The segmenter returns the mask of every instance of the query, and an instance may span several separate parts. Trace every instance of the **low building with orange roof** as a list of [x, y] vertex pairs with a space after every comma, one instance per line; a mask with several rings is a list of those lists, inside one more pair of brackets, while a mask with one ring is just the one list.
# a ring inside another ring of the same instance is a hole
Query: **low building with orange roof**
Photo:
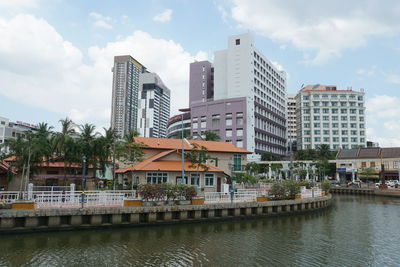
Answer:
[[[50, 159], [44, 159], [40, 164], [36, 164], [35, 172], [30, 175], [29, 183], [33, 183], [34, 186], [68, 186], [72, 183], [76, 185], [76, 190], [82, 190], [82, 165], [75, 163], [65, 163], [62, 157], [55, 157]], [[95, 171], [94, 166], [90, 165], [87, 167], [86, 184], [86, 189], [93, 189], [97, 188], [97, 184], [100, 179]], [[7, 186], [4, 190], [19, 190], [21, 186], [22, 176], [22, 170], [15, 169], [15, 173], [12, 175], [12, 179], [8, 181]], [[16, 160], [16, 156], [11, 156], [1, 161], [9, 166], [13, 166], [13, 164]], [[2, 187], [1, 178], [0, 180], [0, 188]], [[2, 175], [0, 169], [0, 177]]]
[[[189, 140], [184, 139], [184, 152], [187, 154], [193, 151], [206, 151], [208, 158], [205, 162], [200, 165], [191, 161], [186, 157], [184, 164], [185, 180], [186, 184], [198, 187], [201, 191], [210, 192], [219, 192], [223, 190], [223, 184], [230, 183], [230, 177], [236, 172], [243, 171], [246, 159], [246, 155], [252, 152], [237, 147], [230, 143], [224, 142]], [[133, 142], [139, 144], [142, 149], [144, 154], [143, 161], [129, 165], [116, 171], [120, 181], [124, 181], [124, 183], [131, 183], [135, 184], [152, 183], [158, 184], [167, 182], [177, 184], [182, 183], [182, 140], [178, 139], [154, 138], [135, 137]]]

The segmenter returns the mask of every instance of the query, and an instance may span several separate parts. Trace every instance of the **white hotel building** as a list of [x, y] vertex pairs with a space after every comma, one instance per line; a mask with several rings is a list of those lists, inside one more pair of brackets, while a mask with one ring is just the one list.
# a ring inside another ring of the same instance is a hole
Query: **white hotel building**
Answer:
[[[258, 155], [264, 152], [270, 152], [277, 155], [284, 155], [286, 152], [287, 130], [287, 91], [286, 72], [278, 69], [255, 47], [251, 34], [247, 33], [228, 37], [228, 49], [215, 52], [214, 71], [214, 101], [218, 101], [226, 99], [244, 99], [242, 104], [236, 112], [244, 113], [243, 140], [247, 143], [242, 146]], [[219, 132], [225, 131], [226, 124]], [[225, 100], [227, 105], [229, 100]]]
[[336, 86], [321, 85], [318, 84], [314, 85], [308, 85], [302, 88], [296, 96], [297, 141], [297, 150], [318, 148], [322, 144], [328, 144], [331, 149], [345, 149], [354, 148], [366, 145], [365, 109], [364, 102], [364, 92], [359, 92], [351, 90], [337, 90]]

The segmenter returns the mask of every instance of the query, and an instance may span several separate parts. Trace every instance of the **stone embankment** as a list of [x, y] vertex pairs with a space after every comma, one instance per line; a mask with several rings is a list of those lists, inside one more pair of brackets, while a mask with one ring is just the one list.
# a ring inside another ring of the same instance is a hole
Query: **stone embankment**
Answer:
[[87, 229], [93, 227], [111, 227], [136, 226], [158, 224], [169, 224], [231, 219], [240, 218], [261, 217], [312, 211], [330, 206], [331, 195], [313, 198], [277, 201], [255, 202], [223, 203], [196, 205], [156, 206], [152, 207], [110, 207], [75, 209], [45, 209], [23, 210], [0, 210], [0, 233], [32, 231], [68, 230], [79, 229]]
[[382, 190], [382, 189], [362, 188], [341, 187], [331, 188], [330, 192], [334, 194], [351, 194], [366, 195], [387, 196], [396, 197], [400, 197], [400, 190], [398, 189], [388, 189]]

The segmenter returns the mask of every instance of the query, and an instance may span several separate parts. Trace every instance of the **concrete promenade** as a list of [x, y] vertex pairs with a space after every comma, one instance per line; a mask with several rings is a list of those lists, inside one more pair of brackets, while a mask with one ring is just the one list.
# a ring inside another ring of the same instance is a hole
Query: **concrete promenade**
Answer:
[[87, 229], [93, 227], [113, 227], [184, 223], [217, 220], [225, 220], [239, 218], [261, 217], [312, 211], [330, 206], [331, 195], [313, 198], [277, 201], [255, 202], [223, 203], [196, 205], [186, 205], [141, 207], [107, 207], [76, 209], [45, 209], [23, 210], [0, 210], [0, 233], [32, 231], [69, 230], [78, 229]]

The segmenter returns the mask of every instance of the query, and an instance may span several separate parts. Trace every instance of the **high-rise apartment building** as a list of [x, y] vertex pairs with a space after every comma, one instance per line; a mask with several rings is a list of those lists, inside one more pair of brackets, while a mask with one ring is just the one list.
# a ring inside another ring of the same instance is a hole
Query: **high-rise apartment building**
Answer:
[[364, 92], [360, 92], [351, 90], [337, 90], [337, 86], [321, 85], [317, 84], [315, 85], [308, 85], [304, 87], [297, 93], [296, 98], [297, 140], [297, 145], [298, 149], [318, 148], [322, 144], [328, 144], [331, 149], [345, 149], [358, 147], [366, 145]]
[[10, 122], [9, 118], [0, 117], [0, 154], [9, 152], [9, 149], [6, 143], [7, 141], [15, 139], [19, 137], [20, 136], [24, 137], [26, 133], [26, 132], [30, 131], [34, 131], [33, 132], [37, 130], [37, 126], [35, 125], [19, 121], [14, 122]]
[[139, 74], [139, 92], [138, 115], [138, 131], [141, 137], [152, 137], [165, 138], [167, 135], [167, 125], [170, 114], [170, 91], [164, 84], [159, 76], [155, 73], [146, 73]]
[[287, 109], [287, 130], [288, 146], [288, 150], [291, 151], [295, 150], [297, 139], [296, 118], [296, 103], [295, 94], [288, 94]]
[[111, 121], [111, 127], [120, 138], [133, 129], [137, 129], [138, 103], [139, 81], [139, 75], [145, 72], [146, 68], [131, 56], [127, 55], [123, 56], [114, 56], [114, 65], [112, 69], [113, 75], [112, 98]]
[[[286, 98], [286, 73], [276, 68], [255, 46], [251, 35], [247, 33], [228, 37], [228, 49], [215, 52], [213, 68], [210, 63], [196, 62], [191, 65], [190, 82], [190, 103], [192, 122], [192, 134], [201, 134], [208, 130], [216, 131], [223, 141], [231, 142], [238, 146], [254, 152], [253, 156], [267, 151], [277, 155], [284, 155], [286, 151], [286, 111], [287, 107]], [[209, 98], [208, 92], [212, 92], [213, 98]], [[211, 88], [206, 87], [209, 83]]]

